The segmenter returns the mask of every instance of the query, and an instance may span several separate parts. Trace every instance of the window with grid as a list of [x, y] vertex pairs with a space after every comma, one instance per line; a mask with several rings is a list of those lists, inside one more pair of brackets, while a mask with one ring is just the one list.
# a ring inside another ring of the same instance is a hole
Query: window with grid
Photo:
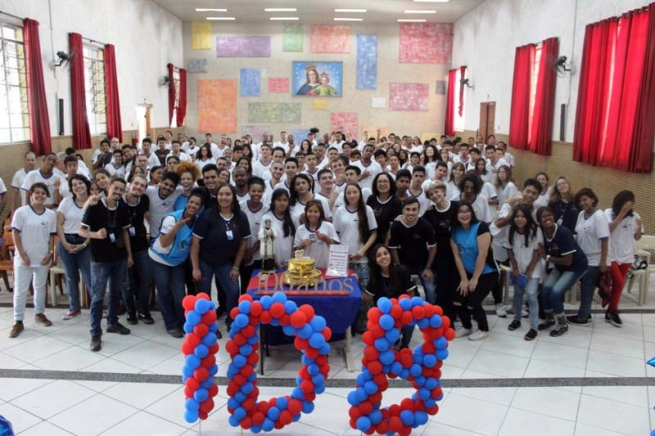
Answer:
[[84, 44], [84, 55], [87, 117], [91, 135], [95, 136], [107, 134], [106, 105], [105, 67], [104, 56], [104, 49], [92, 44]]
[[20, 26], [0, 21], [0, 144], [6, 144], [30, 141], [28, 100], [23, 30]]
[[177, 110], [179, 106], [180, 88], [180, 73], [179, 68], [175, 67], [173, 70], [173, 81], [175, 89], [175, 97], [174, 106], [173, 117], [171, 121], [171, 128], [175, 128], [178, 127], [177, 122]]

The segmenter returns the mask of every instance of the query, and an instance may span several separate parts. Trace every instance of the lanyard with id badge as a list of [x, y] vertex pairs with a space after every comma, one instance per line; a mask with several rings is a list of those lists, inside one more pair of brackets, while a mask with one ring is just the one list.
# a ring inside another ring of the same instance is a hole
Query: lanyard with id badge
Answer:
[[229, 242], [230, 241], [234, 240], [234, 233], [230, 228], [230, 224], [232, 220], [232, 217], [229, 218], [231, 219], [227, 219], [223, 218], [225, 224], [226, 232], [225, 230], [226, 238]]
[[116, 219], [118, 211], [118, 204], [117, 206], [113, 211], [113, 218], [111, 212], [112, 212], [107, 205], [108, 227], [108, 235], [111, 242], [112, 243], [116, 243], [116, 236], [115, 232], [116, 228]]

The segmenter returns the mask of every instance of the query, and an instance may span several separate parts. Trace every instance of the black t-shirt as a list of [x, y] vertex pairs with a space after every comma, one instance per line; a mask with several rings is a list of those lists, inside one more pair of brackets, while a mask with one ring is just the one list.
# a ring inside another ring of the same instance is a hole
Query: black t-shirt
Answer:
[[579, 272], [587, 269], [587, 258], [582, 250], [573, 237], [572, 233], [567, 228], [558, 225], [552, 239], [548, 239], [544, 233], [544, 247], [547, 254], [556, 257], [562, 257], [572, 253], [573, 255], [571, 266], [557, 265], [554, 267], [560, 271], [574, 271]]
[[436, 245], [436, 237], [431, 225], [424, 218], [418, 218], [417, 223], [413, 227], [408, 227], [401, 221], [394, 221], [391, 226], [389, 247], [398, 249], [400, 262], [403, 265], [420, 265], [425, 266], [428, 258], [428, 248]]
[[556, 203], [554, 202], [549, 202], [548, 207], [552, 209], [554, 213], [557, 223], [565, 227], [573, 233], [575, 233], [575, 228], [577, 221], [579, 210], [575, 205], [575, 201], [566, 202], [560, 201]]
[[170, 150], [164, 149], [165, 150], [157, 149], [154, 152], [156, 156], [157, 156], [159, 160], [161, 165], [164, 166], [166, 165], [166, 157], [170, 154]]
[[455, 203], [451, 201], [448, 208], [443, 211], [439, 211], [435, 205], [432, 205], [425, 213], [422, 218], [430, 223], [435, 232], [437, 244], [437, 255], [434, 261], [438, 260], [454, 259], [450, 243], [450, 228], [452, 216], [456, 213], [456, 207]]
[[374, 294], [375, 303], [380, 298], [384, 297], [391, 298], [397, 298], [402, 295], [407, 293], [411, 290], [416, 288], [416, 286], [411, 280], [411, 276], [402, 266], [398, 266], [396, 271], [391, 271], [391, 275], [395, 277], [386, 276], [379, 274], [371, 276], [368, 288], [368, 291]]
[[131, 249], [133, 253], [147, 249], [149, 246], [147, 236], [147, 231], [144, 222], [144, 217], [149, 208], [149, 196], [143, 195], [139, 198], [139, 202], [134, 206], [129, 205], [122, 197], [120, 201], [127, 211], [130, 219], [130, 228], [129, 226]]
[[371, 207], [374, 213], [377, 223], [378, 229], [376, 243], [385, 243], [388, 232], [390, 228], [391, 224], [398, 215], [402, 214], [402, 204], [398, 198], [394, 196], [390, 197], [387, 201], [382, 204], [376, 196], [372, 195], [367, 199], [367, 205]]
[[200, 242], [200, 260], [215, 267], [235, 260], [241, 241], [251, 236], [249, 222], [247, 216], [244, 212], [240, 212], [240, 222], [238, 227], [233, 216], [231, 220], [226, 220], [217, 212], [215, 208], [206, 209], [196, 223], [193, 232], [194, 236], [202, 238]]
[[130, 226], [130, 218], [128, 212], [123, 203], [119, 202], [117, 207], [111, 210], [106, 206], [106, 200], [103, 199], [95, 205], [88, 207], [82, 220], [82, 225], [86, 227], [93, 232], [105, 228], [108, 236], [104, 239], [100, 239], [90, 238], [92, 259], [95, 262], [116, 262], [126, 258], [126, 253], [122, 236], [122, 229]]

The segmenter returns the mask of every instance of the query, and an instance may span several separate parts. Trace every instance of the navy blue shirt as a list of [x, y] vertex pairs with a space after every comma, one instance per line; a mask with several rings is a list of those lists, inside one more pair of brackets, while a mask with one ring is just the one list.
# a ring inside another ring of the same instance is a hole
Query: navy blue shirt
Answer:
[[555, 257], [563, 257], [569, 254], [573, 255], [572, 263], [568, 266], [555, 264], [555, 268], [562, 272], [567, 271], [574, 271], [579, 272], [587, 269], [587, 260], [586, 256], [575, 240], [571, 232], [565, 227], [556, 224], [555, 232], [552, 239], [548, 239], [544, 233], [544, 247], [548, 255]]
[[240, 212], [238, 226], [234, 217], [228, 220], [224, 219], [216, 210], [216, 208], [205, 209], [195, 225], [193, 235], [203, 239], [200, 240], [200, 260], [214, 267], [222, 265], [226, 263], [233, 263], [235, 259], [242, 240], [251, 237], [250, 227], [247, 216], [244, 212]]

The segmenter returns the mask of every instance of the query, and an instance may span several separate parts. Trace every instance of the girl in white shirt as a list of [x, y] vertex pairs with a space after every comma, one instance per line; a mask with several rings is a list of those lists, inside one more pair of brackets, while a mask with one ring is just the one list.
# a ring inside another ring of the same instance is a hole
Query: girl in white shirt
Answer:
[[304, 256], [314, 258], [316, 269], [323, 269], [327, 268], [329, 257], [329, 245], [341, 243], [333, 226], [330, 222], [325, 221], [325, 214], [323, 206], [321, 202], [317, 200], [309, 200], [306, 205], [304, 214], [306, 222], [297, 229], [294, 241], [294, 246], [298, 249], [304, 249]]
[[577, 315], [567, 317], [568, 322], [577, 325], [587, 325], [587, 319], [590, 314], [594, 290], [601, 274], [606, 272], [608, 268], [609, 242], [610, 231], [609, 224], [605, 215], [601, 210], [597, 209], [598, 199], [594, 192], [588, 188], [583, 188], [575, 194], [574, 200], [581, 210], [579, 214], [575, 229], [577, 236], [577, 242], [587, 258], [588, 262], [587, 271], [580, 280], [581, 300]]
[[274, 241], [274, 259], [277, 268], [285, 268], [288, 264], [289, 260], [292, 256], [292, 251], [294, 243], [294, 239], [299, 223], [292, 219], [291, 211], [289, 205], [289, 194], [284, 188], [277, 188], [272, 194], [270, 206], [270, 211], [262, 217], [262, 222], [271, 221], [273, 229], [277, 235]]
[[513, 181], [512, 172], [511, 167], [502, 164], [498, 169], [495, 185], [498, 201], [498, 211], [509, 198], [516, 197], [520, 195], [518, 190]]
[[[618, 193], [614, 198], [612, 208], [606, 210], [605, 215], [609, 223], [610, 235], [610, 247], [609, 251], [611, 264], [610, 268], [612, 279], [612, 286], [608, 309], [604, 318], [616, 327], [622, 327], [622, 322], [618, 314], [618, 306], [627, 274], [634, 261], [634, 248], [633, 241], [641, 239], [643, 229], [640, 215], [634, 211], [635, 196], [633, 192], [625, 190]], [[608, 302], [603, 301], [603, 306]]]
[[377, 224], [373, 210], [364, 203], [362, 191], [357, 183], [348, 183], [344, 191], [344, 204], [336, 210], [333, 217], [334, 227], [341, 240], [348, 243], [349, 267], [355, 270], [361, 288], [366, 290], [369, 280], [368, 260], [366, 254], [377, 238]]

